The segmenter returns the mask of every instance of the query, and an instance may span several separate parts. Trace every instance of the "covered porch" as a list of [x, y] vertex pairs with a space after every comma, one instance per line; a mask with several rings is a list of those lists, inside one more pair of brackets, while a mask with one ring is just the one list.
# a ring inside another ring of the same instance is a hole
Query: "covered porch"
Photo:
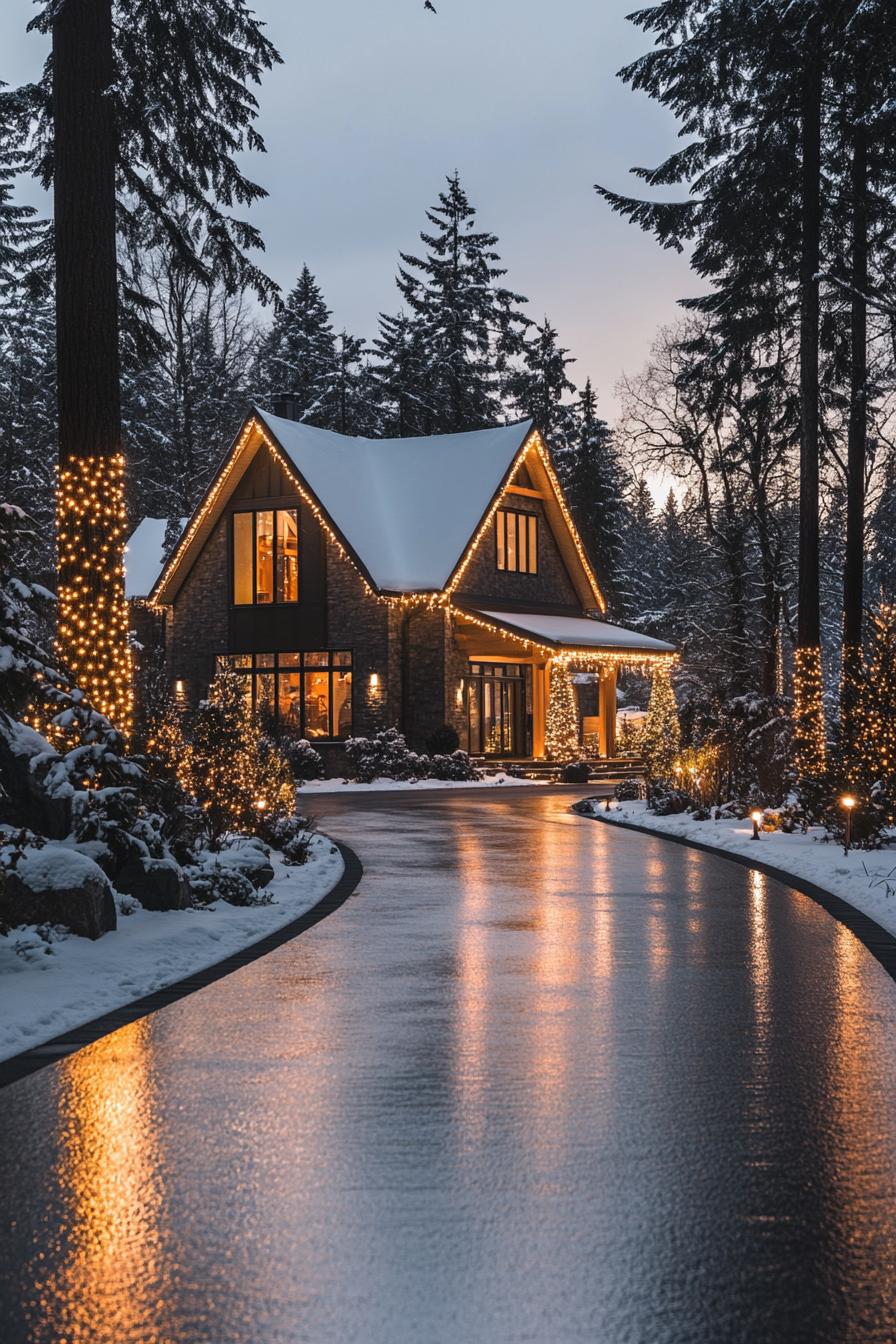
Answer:
[[456, 606], [452, 609], [456, 655], [455, 719], [463, 748], [473, 756], [510, 761], [568, 760], [573, 756], [609, 761], [617, 757], [617, 677], [620, 667], [672, 662], [676, 655], [673, 645], [585, 616], [526, 611], [489, 611]]

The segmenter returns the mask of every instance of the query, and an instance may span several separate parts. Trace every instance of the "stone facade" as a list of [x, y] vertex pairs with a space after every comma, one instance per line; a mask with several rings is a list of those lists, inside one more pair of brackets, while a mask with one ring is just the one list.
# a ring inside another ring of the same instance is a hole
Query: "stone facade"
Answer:
[[538, 570], [536, 574], [518, 573], [498, 570], [496, 565], [497, 545], [494, 519], [481, 539], [456, 591], [459, 600], [483, 606], [489, 603], [501, 610], [501, 603], [523, 604], [536, 608], [558, 607], [569, 610], [581, 611], [581, 604], [558, 547], [540, 501], [531, 497], [511, 495], [506, 500], [506, 507], [515, 511], [535, 514], [538, 518]]

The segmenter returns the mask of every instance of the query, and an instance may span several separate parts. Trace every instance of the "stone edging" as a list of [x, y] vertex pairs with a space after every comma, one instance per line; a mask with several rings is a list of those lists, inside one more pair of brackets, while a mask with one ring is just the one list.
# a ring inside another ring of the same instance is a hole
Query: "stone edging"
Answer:
[[333, 888], [308, 910], [287, 924], [240, 950], [211, 965], [158, 990], [154, 991], [82, 1025], [0, 1062], [0, 1087], [8, 1085], [42, 1068], [55, 1063], [85, 1046], [123, 1026], [166, 1006], [254, 961], [301, 934], [341, 907], [356, 888], [363, 874], [362, 864], [352, 849], [340, 842], [332, 840], [344, 859], [344, 872]]
[[633, 831], [686, 846], [761, 872], [782, 884], [802, 893], [823, 907], [831, 916], [850, 930], [866, 947], [892, 978], [896, 981], [896, 936], [892, 935], [872, 918], [842, 898], [810, 881], [764, 861], [719, 848], [710, 844], [658, 830], [629, 821], [611, 821], [597, 813], [587, 813], [571, 807], [576, 814], [590, 820], [598, 820], [612, 828]]

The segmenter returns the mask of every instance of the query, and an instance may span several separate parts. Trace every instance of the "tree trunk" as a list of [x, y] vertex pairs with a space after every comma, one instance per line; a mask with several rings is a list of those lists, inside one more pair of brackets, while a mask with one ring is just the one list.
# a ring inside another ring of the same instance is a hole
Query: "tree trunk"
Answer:
[[867, 306], [865, 297], [868, 285], [868, 226], [867, 195], [868, 151], [863, 72], [860, 67], [857, 71], [851, 171], [852, 212], [850, 409], [848, 436], [846, 545], [845, 554], [843, 600], [843, 645], [841, 687], [841, 758], [849, 775], [855, 750], [855, 718], [862, 664], [864, 562], [864, 523], [867, 417]]
[[795, 752], [797, 772], [801, 778], [817, 778], [825, 768], [825, 741], [821, 678], [819, 552], [819, 290], [821, 211], [820, 193], [822, 94], [823, 81], [820, 19], [814, 19], [808, 28], [801, 100], [801, 161], [800, 356], [800, 491], [798, 605], [795, 669]]
[[127, 735], [131, 725], [131, 663], [123, 573], [125, 522], [121, 429], [116, 242], [116, 126], [110, 89], [114, 81], [112, 0], [69, 0], [59, 7], [53, 25], [54, 196], [60, 485], [58, 508], [58, 643], [60, 657], [91, 704]]
[[114, 81], [111, 0], [66, 0], [53, 26], [54, 210], [56, 276], [57, 358], [60, 463], [86, 456], [114, 456], [120, 452], [121, 437], [116, 240], [116, 130], [112, 104], [107, 92]]

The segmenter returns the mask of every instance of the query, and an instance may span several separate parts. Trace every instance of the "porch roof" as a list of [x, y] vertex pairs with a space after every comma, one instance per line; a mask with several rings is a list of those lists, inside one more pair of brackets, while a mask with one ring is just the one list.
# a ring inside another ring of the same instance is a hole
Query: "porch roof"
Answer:
[[664, 654], [668, 655], [677, 653], [676, 647], [672, 644], [638, 632], [584, 615], [577, 616], [479, 610], [473, 614], [524, 639], [530, 639], [561, 651], [602, 650], [616, 654], [631, 652], [633, 662], [641, 655]]

